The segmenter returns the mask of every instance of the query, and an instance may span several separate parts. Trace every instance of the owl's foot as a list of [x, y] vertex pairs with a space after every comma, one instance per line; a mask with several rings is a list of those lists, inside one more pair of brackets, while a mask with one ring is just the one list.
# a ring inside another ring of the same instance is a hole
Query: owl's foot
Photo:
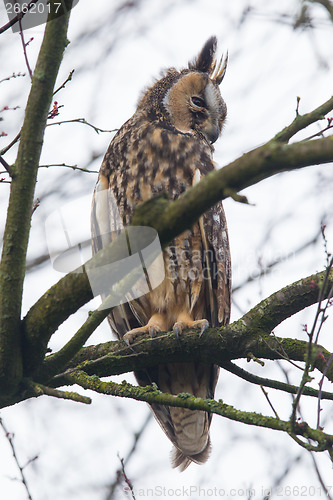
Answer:
[[207, 328], [208, 328], [209, 324], [208, 320], [204, 319], [196, 320], [192, 320], [188, 314], [183, 314], [178, 316], [178, 321], [174, 324], [173, 329], [174, 332], [177, 338], [179, 337], [183, 330], [191, 328], [198, 329], [200, 329], [200, 333], [199, 336], [201, 336]]
[[162, 315], [158, 314], [154, 314], [150, 319], [146, 325], [131, 330], [124, 335], [123, 339], [127, 345], [130, 345], [136, 338], [148, 333], [152, 338], [158, 333], [162, 331], [166, 331], [164, 319]]

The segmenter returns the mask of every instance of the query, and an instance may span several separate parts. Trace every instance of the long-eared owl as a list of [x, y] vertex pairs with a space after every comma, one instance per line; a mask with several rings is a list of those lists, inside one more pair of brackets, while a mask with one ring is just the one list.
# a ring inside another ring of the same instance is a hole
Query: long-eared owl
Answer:
[[[99, 252], [112, 238], [99, 236], [113, 233], [117, 224], [119, 229], [129, 225], [135, 206], [163, 192], [173, 201], [201, 177], [214, 169], [212, 144], [219, 138], [226, 116], [226, 105], [220, 94], [219, 86], [225, 74], [227, 59], [222, 57], [218, 65], [215, 58], [217, 38], [212, 36], [205, 44], [198, 56], [180, 71], [171, 68], [142, 95], [134, 115], [118, 130], [104, 157], [94, 195], [92, 213], [93, 252]], [[186, 328], [197, 328], [200, 336], [210, 323], [211, 327], [228, 324], [230, 312], [231, 263], [226, 222], [222, 203], [219, 202], [201, 217], [193, 227], [173, 240], [163, 252], [165, 278], [159, 286], [145, 295], [115, 307], [109, 315], [109, 323], [118, 338], [130, 343], [143, 332], [154, 336], [157, 332], [173, 330], [178, 337]], [[210, 450], [209, 429], [212, 415], [205, 412], [153, 404], [151, 408], [158, 422], [174, 445], [172, 465], [183, 470], [192, 462], [202, 463], [207, 460]], [[217, 366], [194, 361], [162, 364], [135, 373], [138, 383], [143, 386], [154, 383], [164, 392], [174, 394], [189, 393], [202, 398], [213, 398], [219, 370]], [[95, 194], [106, 191], [109, 202], [104, 201]], [[119, 221], [115, 222], [111, 205], [117, 207]]]

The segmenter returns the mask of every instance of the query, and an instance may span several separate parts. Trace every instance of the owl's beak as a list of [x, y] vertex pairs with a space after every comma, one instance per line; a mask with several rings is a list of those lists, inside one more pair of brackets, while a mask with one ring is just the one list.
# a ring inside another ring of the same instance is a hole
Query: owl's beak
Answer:
[[204, 135], [205, 135], [208, 141], [213, 144], [218, 138], [220, 134], [220, 129], [218, 123], [209, 123], [202, 131]]

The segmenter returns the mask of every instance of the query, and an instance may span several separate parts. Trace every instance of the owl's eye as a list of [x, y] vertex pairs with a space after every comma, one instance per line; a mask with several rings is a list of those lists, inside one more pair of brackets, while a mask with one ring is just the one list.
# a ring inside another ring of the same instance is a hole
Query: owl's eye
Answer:
[[191, 99], [192, 104], [196, 107], [201, 108], [202, 108], [206, 105], [205, 104], [204, 100], [200, 97], [196, 96], [193, 96]]

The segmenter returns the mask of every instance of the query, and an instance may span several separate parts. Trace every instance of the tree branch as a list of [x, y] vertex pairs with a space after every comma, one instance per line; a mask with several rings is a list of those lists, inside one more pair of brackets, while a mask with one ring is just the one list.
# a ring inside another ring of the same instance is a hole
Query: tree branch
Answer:
[[9, 175], [12, 177], [13, 173], [11, 166], [3, 159], [1, 155], [0, 156], [0, 162], [3, 166]]
[[327, 434], [320, 430], [310, 428], [306, 422], [295, 423], [295, 429], [291, 429], [290, 422], [252, 412], [248, 412], [237, 410], [230, 405], [224, 404], [222, 400], [216, 401], [212, 399], [203, 399], [192, 396], [189, 394], [178, 394], [177, 396], [161, 392], [155, 386], [137, 387], [125, 382], [119, 384], [112, 382], [103, 382], [96, 376], [89, 376], [83, 371], [78, 371], [66, 375], [66, 379], [71, 383], [75, 383], [86, 389], [89, 389], [99, 393], [116, 396], [124, 397], [146, 402], [150, 404], [159, 404], [167, 406], [180, 407], [195, 410], [206, 411], [210, 413], [214, 413], [229, 419], [251, 425], [268, 428], [275, 430], [287, 432], [295, 439], [295, 436], [301, 436], [316, 442], [318, 445], [309, 445], [301, 440], [302, 446], [313, 451], [322, 451], [327, 450], [332, 453], [333, 439], [333, 435]]
[[273, 140], [284, 143], [286, 142], [298, 132], [313, 123], [319, 120], [324, 119], [326, 114], [330, 112], [333, 108], [333, 95], [331, 98], [311, 112], [301, 115], [297, 113], [296, 117], [292, 123], [276, 135]]
[[[47, 23], [44, 36], [37, 63], [27, 104], [24, 122], [21, 132], [21, 139], [12, 179], [5, 231], [3, 241], [2, 259], [0, 266], [0, 287], [1, 291], [0, 304], [0, 388], [9, 393], [15, 391], [22, 375], [21, 339], [20, 322], [22, 293], [25, 270], [25, 264], [34, 192], [46, 121], [56, 78], [64, 50], [68, 42], [66, 36], [69, 17], [69, 13], [65, 13], [60, 17]], [[54, 18], [54, 3], [51, 2], [49, 19]], [[71, 1], [67, 0], [69, 6]]]
[[1, 34], [10, 28], [23, 18], [26, 13], [31, 9], [33, 5], [37, 3], [40, 0], [32, 0], [26, 5], [27, 9], [25, 12], [21, 12], [19, 13], [7, 23], [0, 28], [0, 34]]
[[[285, 287], [258, 304], [240, 319], [222, 328], [210, 328], [199, 338], [197, 331], [189, 331], [176, 342], [173, 332], [161, 334], [152, 339], [145, 337], [130, 346], [121, 341], [108, 342], [97, 346], [84, 347], [67, 365], [67, 369], [74, 370], [80, 367], [89, 374], [96, 374], [102, 377], [138, 370], [154, 366], [160, 363], [200, 361], [204, 363], [214, 363], [223, 367], [230, 359], [247, 358], [250, 352], [258, 358], [274, 360], [281, 359], [305, 361], [308, 343], [300, 340], [271, 336], [272, 329], [290, 316], [306, 307], [315, 303], [318, 299], [319, 288], [325, 277], [324, 271]], [[56, 377], [49, 383], [49, 379], [54, 375], [53, 358], [57, 358], [57, 353], [46, 358], [41, 369], [36, 376], [36, 380], [43, 381], [58, 387], [66, 383], [63, 374]], [[321, 346], [314, 346], [315, 367], [327, 376], [333, 382], [333, 365], [326, 367], [331, 354]], [[329, 284], [323, 296], [324, 298], [329, 292]], [[333, 283], [333, 272], [330, 273], [330, 283]]]
[[[297, 394], [299, 387], [291, 384], [269, 379], [255, 375], [243, 369], [230, 361], [226, 361], [222, 367], [228, 371], [245, 380], [249, 382], [254, 384], [272, 388], [286, 392], [292, 394]], [[309, 387], [305, 387], [303, 393], [305, 395], [306, 395], [318, 398], [319, 394], [322, 399], [326, 399], [333, 400], [333, 393], [317, 390], [313, 388]]]

